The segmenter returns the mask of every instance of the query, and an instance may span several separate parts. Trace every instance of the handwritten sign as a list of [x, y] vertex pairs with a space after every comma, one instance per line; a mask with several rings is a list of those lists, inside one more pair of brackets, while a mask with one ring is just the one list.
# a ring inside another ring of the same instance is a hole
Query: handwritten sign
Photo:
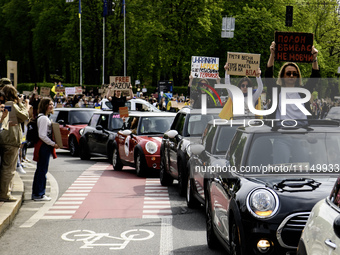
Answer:
[[283, 32], [275, 32], [275, 41], [276, 45], [275, 54], [275, 59], [278, 61], [306, 62], [313, 62], [313, 55], [311, 54], [313, 43], [313, 34], [309, 33], [284, 32]]
[[65, 91], [66, 96], [70, 95], [74, 95], [75, 93], [75, 87], [67, 87], [66, 86]]
[[41, 87], [40, 90], [40, 95], [44, 97], [48, 97], [50, 94], [50, 88], [48, 87]]
[[228, 55], [227, 59], [229, 66], [228, 74], [230, 75], [249, 76], [256, 76], [256, 72], [259, 67], [260, 63], [260, 54], [241, 53], [229, 52], [228, 51]]
[[219, 74], [219, 58], [212, 57], [192, 56], [191, 69], [191, 74], [193, 78], [201, 78], [214, 79], [218, 78]]
[[120, 117], [129, 117], [128, 107], [119, 107], [119, 113]]
[[113, 89], [116, 90], [128, 90], [131, 84], [131, 77], [129, 76], [110, 76], [110, 83]]
[[65, 93], [65, 87], [56, 86], [55, 88], [55, 92], [58, 93]]

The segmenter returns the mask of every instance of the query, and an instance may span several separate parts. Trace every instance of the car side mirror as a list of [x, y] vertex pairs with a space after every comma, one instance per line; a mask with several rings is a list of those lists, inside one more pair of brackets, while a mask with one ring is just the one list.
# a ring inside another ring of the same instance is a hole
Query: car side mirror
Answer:
[[174, 138], [178, 135], [178, 132], [175, 130], [170, 130], [166, 132], [166, 134], [169, 138], [173, 139]]
[[200, 155], [204, 150], [205, 152], [205, 149], [203, 145], [199, 144], [194, 144], [190, 145], [190, 151], [195, 155]]
[[104, 129], [103, 128], [101, 125], [97, 125], [96, 128], [96, 130], [100, 131]]
[[340, 238], [340, 215], [336, 217], [333, 223], [333, 225], [334, 233], [338, 236], [336, 237]]
[[60, 119], [62, 120], [58, 120], [58, 124], [65, 126], [65, 124], [64, 120]]

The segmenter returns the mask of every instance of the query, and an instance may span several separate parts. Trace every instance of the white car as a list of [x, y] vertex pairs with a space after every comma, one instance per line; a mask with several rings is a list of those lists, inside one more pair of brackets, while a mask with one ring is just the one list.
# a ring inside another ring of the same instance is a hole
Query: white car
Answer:
[[326, 198], [317, 203], [313, 208], [304, 229], [300, 239], [297, 254], [300, 255], [339, 255], [340, 253], [340, 176], [339, 176], [329, 197]]
[[157, 112], [161, 112], [161, 111], [147, 101], [146, 100], [135, 98], [137, 99], [131, 99], [126, 102], [126, 106], [128, 107], [129, 111], [140, 111]]

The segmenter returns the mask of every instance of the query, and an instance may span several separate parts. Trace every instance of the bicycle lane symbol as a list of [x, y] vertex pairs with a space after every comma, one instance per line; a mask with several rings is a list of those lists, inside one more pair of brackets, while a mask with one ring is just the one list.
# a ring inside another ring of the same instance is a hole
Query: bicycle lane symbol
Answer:
[[[93, 231], [89, 230], [75, 230], [64, 233], [61, 237], [63, 240], [72, 242], [77, 241], [85, 243], [79, 248], [92, 248], [100, 246], [105, 246], [109, 247], [114, 250], [119, 250], [123, 249], [127, 246], [130, 241], [142, 241], [150, 239], [155, 235], [152, 231], [144, 229], [131, 229], [133, 230], [128, 230], [120, 234], [120, 237], [116, 237], [112, 236], [108, 233], [97, 233]], [[107, 238], [112, 239], [118, 241], [122, 242], [110, 243], [102, 243], [98, 242], [103, 238]]]

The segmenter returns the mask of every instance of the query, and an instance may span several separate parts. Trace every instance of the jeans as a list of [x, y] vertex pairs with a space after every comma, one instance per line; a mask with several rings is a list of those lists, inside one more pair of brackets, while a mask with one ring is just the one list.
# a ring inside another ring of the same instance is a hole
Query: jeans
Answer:
[[32, 192], [32, 196], [37, 197], [41, 197], [41, 196], [45, 195], [46, 183], [46, 175], [48, 171], [49, 162], [51, 154], [52, 148], [52, 147], [44, 143], [43, 143], [40, 148], [39, 155], [39, 160], [37, 163], [37, 168], [35, 172], [33, 183]]

